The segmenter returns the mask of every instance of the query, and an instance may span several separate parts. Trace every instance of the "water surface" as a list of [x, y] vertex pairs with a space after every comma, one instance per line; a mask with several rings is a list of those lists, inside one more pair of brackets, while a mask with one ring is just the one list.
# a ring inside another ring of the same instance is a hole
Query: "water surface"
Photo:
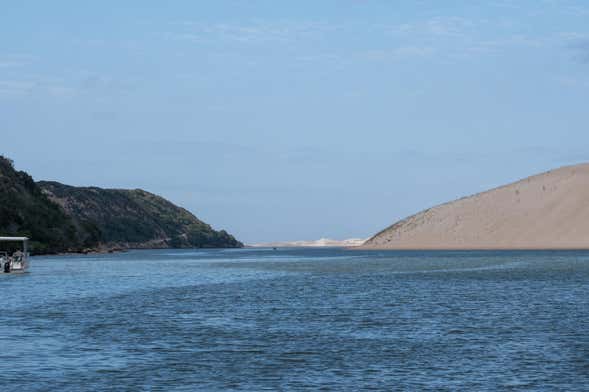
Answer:
[[350, 251], [339, 249], [246, 249], [238, 250], [180, 250], [134, 251], [116, 255], [47, 257], [33, 258], [30, 274], [1, 276], [2, 305], [0, 313], [0, 390], [31, 391], [147, 390], [151, 391], [372, 390], [586, 390], [589, 383], [589, 251], [522, 252], [414, 252]]

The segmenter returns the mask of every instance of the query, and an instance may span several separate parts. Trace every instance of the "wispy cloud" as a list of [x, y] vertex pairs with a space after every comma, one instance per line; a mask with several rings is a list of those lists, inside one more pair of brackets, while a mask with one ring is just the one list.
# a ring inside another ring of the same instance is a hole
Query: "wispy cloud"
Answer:
[[575, 76], [565, 75], [563, 76], [558, 76], [554, 79], [561, 85], [568, 88], [585, 88], [583, 89], [589, 88], [589, 78], [582, 76]]
[[[395, 56], [434, 56], [440, 59], [452, 59], [489, 54], [496, 54], [508, 49], [519, 47], [539, 48], [547, 44], [547, 37], [531, 36], [520, 34], [505, 26], [506, 21], [495, 21], [484, 19], [473, 19], [457, 16], [448, 16], [444, 17], [436, 17], [399, 25], [389, 26], [381, 26], [382, 30], [388, 34], [400, 44]], [[489, 34], [489, 31], [496, 32], [500, 30], [501, 34]]]
[[425, 58], [436, 54], [436, 49], [431, 46], [408, 45], [404, 46], [399, 46], [395, 48], [378, 50], [370, 50], [359, 53], [358, 55], [367, 60], [382, 61], [389, 61], [404, 60], [412, 58]]
[[[253, 21], [245, 23], [207, 23], [187, 21], [168, 24], [169, 31], [162, 35], [167, 39], [202, 44], [271, 45], [279, 51], [283, 44], [300, 43], [295, 59], [301, 64], [326, 61], [333, 64], [342, 64], [357, 59], [380, 61], [385, 60], [397, 61], [405, 59], [415, 59], [428, 57], [451, 62], [469, 57], [500, 54], [519, 49], [541, 50], [551, 47], [562, 47], [563, 42], [571, 41], [574, 33], [559, 32], [539, 34], [533, 34], [519, 24], [508, 18], [473, 18], [457, 15], [451, 15], [417, 19], [406, 23], [394, 24], [382, 24], [359, 22], [337, 24], [313, 21]], [[360, 43], [359, 34], [364, 38], [365, 47], [350, 48], [351, 53], [342, 53], [341, 49], [346, 41]], [[499, 7], [511, 7], [514, 3], [498, 0], [495, 5]], [[317, 50], [320, 42], [326, 43], [321, 50]], [[584, 54], [584, 45], [579, 45], [578, 50]], [[582, 53], [581, 58], [588, 57]]]
[[0, 68], [9, 68], [20, 67], [28, 65], [34, 62], [35, 57], [29, 55], [19, 54], [8, 54], [4, 55], [0, 55]]
[[10, 96], [30, 94], [36, 87], [36, 83], [30, 81], [8, 80], [0, 80], [0, 95], [6, 95]]
[[403, 24], [391, 27], [391, 32], [409, 35], [428, 35], [440, 37], [457, 37], [465, 35], [469, 31], [476, 27], [477, 23], [474, 21], [466, 18], [454, 16], [455, 17], [434, 17], [427, 20]]
[[68, 85], [64, 82], [40, 77], [33, 78], [35, 77], [8, 79], [0, 80], [0, 96], [9, 97], [21, 97], [36, 94], [48, 95], [55, 98], [70, 98], [76, 94], [76, 89], [73, 87]]
[[116, 93], [116, 94], [127, 93], [136, 90], [138, 83], [133, 77], [117, 78], [109, 75], [86, 71], [78, 71], [73, 78], [73, 82], [81, 92], [101, 92], [109, 94]]
[[137, 86], [136, 81], [129, 77], [121, 79], [110, 76], [87, 71], [67, 70], [63, 75], [59, 76], [17, 72], [13, 72], [9, 75], [4, 75], [0, 80], [0, 96], [8, 97], [29, 96], [36, 95], [64, 99], [76, 97], [88, 97], [92, 96], [95, 100], [99, 100], [105, 97], [112, 98], [113, 95], [127, 94], [136, 90]]
[[164, 33], [165, 37], [172, 39], [185, 40], [200, 43], [215, 42], [220, 40], [241, 43], [287, 42], [335, 30], [336, 27], [325, 23], [317, 22], [256, 22], [245, 24], [237, 24], [223, 23], [209, 24], [193, 22], [179, 22], [173, 24], [177, 30]]

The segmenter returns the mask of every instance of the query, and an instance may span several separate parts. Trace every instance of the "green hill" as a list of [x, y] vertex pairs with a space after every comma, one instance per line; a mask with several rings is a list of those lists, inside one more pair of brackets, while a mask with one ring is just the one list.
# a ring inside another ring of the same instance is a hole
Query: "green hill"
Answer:
[[85, 245], [80, 242], [74, 225], [70, 217], [44, 194], [41, 189], [28, 174], [22, 171], [17, 171], [13, 168], [12, 161], [0, 156], [0, 235], [8, 236], [15, 235], [25, 235], [33, 238], [32, 249], [37, 253], [53, 253], [73, 249], [80, 249]]
[[142, 190], [104, 189], [93, 187], [74, 187], [54, 182], [43, 181], [36, 183], [27, 173], [14, 170], [12, 161], [0, 156], [0, 235], [27, 235], [33, 239], [32, 248], [37, 253], [75, 252], [89, 250], [120, 248], [187, 248], [242, 247], [242, 244], [224, 230], [216, 231], [209, 225], [201, 221], [188, 211], [175, 205], [161, 197]]

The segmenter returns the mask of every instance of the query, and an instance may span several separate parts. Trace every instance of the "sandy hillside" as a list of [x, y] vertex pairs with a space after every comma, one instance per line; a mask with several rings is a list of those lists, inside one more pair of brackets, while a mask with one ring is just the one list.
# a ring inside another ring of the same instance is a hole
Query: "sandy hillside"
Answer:
[[580, 249], [589, 248], [589, 164], [582, 164], [558, 169], [538, 175], [492, 190], [435, 207], [421, 212], [396, 223], [374, 236], [366, 242], [363, 248], [391, 249]]

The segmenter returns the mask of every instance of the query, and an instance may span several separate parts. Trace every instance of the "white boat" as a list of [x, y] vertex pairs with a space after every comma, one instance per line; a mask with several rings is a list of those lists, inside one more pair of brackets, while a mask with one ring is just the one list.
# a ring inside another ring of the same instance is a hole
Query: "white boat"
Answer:
[[29, 238], [25, 237], [0, 237], [0, 242], [18, 242], [22, 244], [22, 250], [18, 250], [11, 254], [8, 252], [0, 252], [0, 273], [24, 273], [28, 266], [29, 253], [28, 250], [28, 244]]

